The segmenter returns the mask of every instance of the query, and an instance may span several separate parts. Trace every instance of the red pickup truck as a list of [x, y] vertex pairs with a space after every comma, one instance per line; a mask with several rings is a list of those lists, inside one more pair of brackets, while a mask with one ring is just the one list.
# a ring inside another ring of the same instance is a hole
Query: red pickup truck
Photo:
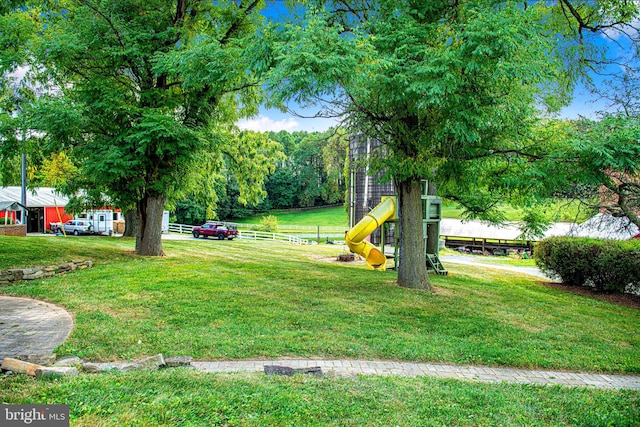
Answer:
[[238, 232], [236, 228], [222, 223], [208, 222], [202, 225], [194, 227], [192, 231], [194, 238], [198, 238], [202, 236], [206, 238], [210, 236], [214, 236], [221, 240], [225, 239], [232, 240], [233, 238], [238, 236]]

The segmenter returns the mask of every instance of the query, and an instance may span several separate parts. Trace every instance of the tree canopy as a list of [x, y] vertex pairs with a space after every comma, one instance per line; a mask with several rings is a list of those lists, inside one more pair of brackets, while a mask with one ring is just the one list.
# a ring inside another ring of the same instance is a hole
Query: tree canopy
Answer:
[[209, 176], [227, 167], [240, 183], [241, 197], [247, 200], [260, 198], [265, 175], [272, 170], [279, 146], [260, 134], [239, 131], [233, 124], [240, 117], [256, 113], [261, 97], [261, 44], [258, 37], [264, 18], [258, 13], [263, 4], [260, 0], [224, 2], [177, 0], [170, 2], [155, 0], [64, 0], [53, 2], [21, 2], [3, 17], [16, 20], [26, 13], [37, 30], [30, 34], [30, 42], [24, 46], [29, 52], [21, 57], [30, 64], [30, 71], [46, 88], [32, 111], [30, 127], [47, 132], [42, 145], [51, 152], [68, 151], [79, 171], [67, 184], [66, 192], [73, 193], [80, 187], [96, 189], [107, 195], [115, 206], [136, 209], [140, 226], [137, 237], [136, 253], [149, 255], [162, 254], [160, 227], [165, 201], [195, 188], [202, 192], [213, 189]]
[[414, 219], [422, 217], [421, 180], [428, 179], [438, 184], [441, 191], [473, 210], [487, 212], [498, 196], [503, 199], [512, 194], [507, 188], [516, 182], [507, 182], [525, 161], [517, 155], [531, 144], [530, 131], [541, 108], [555, 108], [564, 93], [556, 83], [561, 76], [562, 64], [559, 58], [546, 55], [555, 45], [544, 20], [550, 13], [545, 4], [536, 3], [524, 8], [521, 2], [448, 2], [382, 1], [371, 2], [309, 1], [304, 21], [290, 23], [283, 32], [282, 41], [274, 49], [277, 66], [270, 87], [279, 101], [309, 103], [331, 99], [331, 109], [342, 111], [347, 125], [355, 132], [362, 132], [381, 141], [384, 155], [374, 157], [373, 168], [385, 171], [396, 185], [400, 209], [400, 285], [429, 288], [422, 245], [422, 224]]

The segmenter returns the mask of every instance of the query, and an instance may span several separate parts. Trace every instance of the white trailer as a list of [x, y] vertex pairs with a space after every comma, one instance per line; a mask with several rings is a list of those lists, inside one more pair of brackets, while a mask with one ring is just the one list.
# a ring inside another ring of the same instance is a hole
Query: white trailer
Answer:
[[114, 215], [113, 210], [94, 210], [83, 212], [79, 217], [87, 219], [92, 223], [92, 232], [98, 234], [109, 234], [113, 233], [113, 217]]

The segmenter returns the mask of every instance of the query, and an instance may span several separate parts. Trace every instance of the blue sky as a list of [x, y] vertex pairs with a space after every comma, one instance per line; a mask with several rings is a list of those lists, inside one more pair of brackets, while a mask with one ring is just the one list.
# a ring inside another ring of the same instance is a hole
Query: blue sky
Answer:
[[[253, 130], [262, 132], [267, 131], [272, 131], [277, 132], [283, 130], [290, 132], [299, 131], [306, 131], [310, 132], [317, 131], [322, 132], [333, 126], [337, 125], [336, 119], [316, 118], [302, 118], [286, 112], [282, 112], [276, 109], [267, 109], [261, 108], [259, 115], [253, 118], [240, 120], [237, 124], [241, 129]], [[603, 101], [598, 101], [583, 87], [577, 87], [574, 93], [574, 99], [572, 103], [560, 111], [559, 118], [575, 119], [581, 116], [593, 119], [597, 118], [597, 112], [605, 109], [605, 105]], [[310, 116], [314, 114], [314, 110], [299, 110], [297, 114]]]
[[[303, 118], [298, 115], [310, 117], [317, 112], [313, 109], [302, 109], [293, 104], [288, 106], [299, 115], [279, 111], [278, 109], [268, 109], [262, 108], [258, 116], [238, 122], [238, 126], [243, 129], [249, 129], [259, 131], [324, 131], [338, 123], [335, 119], [315, 118]], [[559, 117], [573, 119], [583, 116], [592, 119], [596, 119], [598, 111], [606, 110], [606, 103], [598, 99], [581, 85], [574, 90], [574, 98], [571, 104], [560, 111]], [[595, 36], [598, 42], [608, 45], [608, 57], [619, 57], [626, 54], [625, 50], [629, 49], [628, 43], [625, 44], [623, 38], [618, 34], [612, 32], [607, 34], [608, 39], [600, 35]], [[267, 2], [267, 7], [263, 13], [270, 19], [277, 20], [282, 19], [284, 15], [289, 13], [282, 1], [276, 0]]]

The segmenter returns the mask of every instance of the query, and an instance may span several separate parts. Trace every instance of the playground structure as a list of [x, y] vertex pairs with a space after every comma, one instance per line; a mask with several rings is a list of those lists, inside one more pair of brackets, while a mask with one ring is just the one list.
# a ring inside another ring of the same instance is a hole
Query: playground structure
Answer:
[[[377, 155], [384, 155], [384, 148], [378, 140], [359, 134], [350, 137], [349, 158], [350, 162], [349, 209], [350, 229], [344, 238], [350, 250], [364, 258], [369, 268], [382, 271], [387, 270], [387, 258], [385, 254], [385, 242], [391, 242], [393, 247], [394, 268], [397, 268], [398, 259], [398, 242], [395, 233], [396, 222], [398, 215], [396, 204], [395, 185], [391, 182], [379, 182], [381, 174], [373, 175], [369, 171], [368, 160]], [[424, 243], [423, 248], [428, 269], [439, 274], [447, 274], [438, 257], [441, 214], [441, 199], [428, 193], [428, 183], [423, 179], [422, 184], [423, 213], [422, 218]], [[429, 241], [429, 236], [436, 241]]]
[[[398, 218], [396, 206], [396, 196], [382, 196], [381, 201], [354, 226], [345, 234], [345, 241], [350, 250], [364, 258], [368, 267], [375, 270], [385, 271], [387, 267], [387, 257], [384, 252], [385, 243], [384, 238], [386, 233], [382, 232], [382, 240], [380, 249], [366, 239], [377, 229], [390, 222], [395, 222]], [[438, 255], [439, 245], [429, 245], [429, 236], [439, 236], [440, 232], [441, 210], [441, 199], [427, 194], [427, 181], [422, 181], [423, 189], [422, 195], [423, 205], [422, 227], [423, 231], [423, 248], [428, 269], [444, 276], [448, 273], [441, 263]], [[394, 237], [394, 269], [397, 268], [398, 252], [398, 241]], [[430, 230], [430, 227], [435, 227], [435, 230]]]
[[384, 223], [390, 219], [397, 219], [395, 197], [391, 196], [385, 196], [379, 204], [362, 218], [357, 224], [346, 233], [345, 240], [347, 245], [351, 251], [364, 257], [367, 264], [370, 268], [384, 271], [386, 268], [386, 263], [387, 259], [385, 254], [371, 243], [365, 240], [369, 235]]

